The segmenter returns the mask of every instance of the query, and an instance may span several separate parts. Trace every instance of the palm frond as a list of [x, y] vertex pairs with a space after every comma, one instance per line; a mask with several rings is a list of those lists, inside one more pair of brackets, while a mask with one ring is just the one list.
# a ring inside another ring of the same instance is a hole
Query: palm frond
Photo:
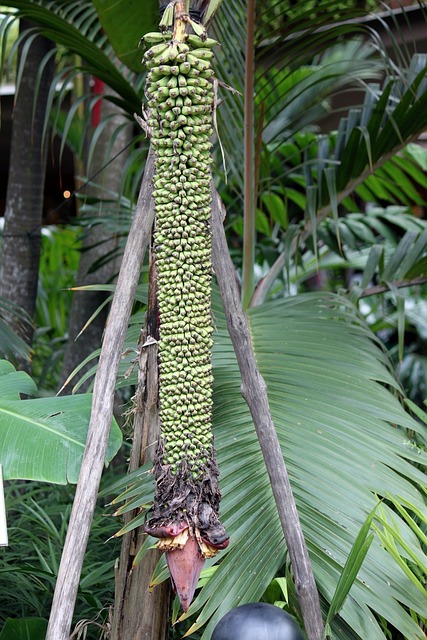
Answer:
[[118, 69], [113, 61], [114, 53], [105, 35], [102, 34], [101, 27], [92, 3], [60, 2], [41, 3], [28, 0], [12, 0], [3, 6], [17, 10], [16, 17], [26, 17], [37, 26], [40, 33], [68, 50], [77, 54], [85, 61], [85, 65], [78, 65], [82, 71], [95, 76], [102, 80], [118, 94], [116, 100], [125, 111], [131, 114], [140, 110], [141, 98], [133, 87], [134, 77], [127, 68]]
[[360, 39], [353, 39], [346, 42], [334, 45], [322, 55], [315, 57], [311, 64], [293, 68], [274, 68], [270, 70], [260, 69], [260, 78], [257, 99], [258, 103], [266, 102], [265, 125], [263, 132], [263, 143], [276, 145], [294, 135], [296, 131], [311, 126], [331, 110], [331, 100], [334, 94], [345, 85], [355, 84], [362, 88], [364, 80], [378, 78], [383, 66], [373, 55], [374, 51], [371, 45]]
[[[345, 86], [359, 87], [357, 101], [363, 103], [363, 80], [369, 78], [371, 82], [381, 70], [388, 77], [396, 74], [395, 66], [388, 64], [389, 57], [380, 41], [375, 40], [368, 28], [357, 19], [365, 9], [358, 7], [349, 7], [344, 24], [335, 2], [326, 1], [314, 6], [297, 6], [290, 8], [289, 17], [283, 12], [287, 9], [279, 2], [281, 18], [269, 19], [278, 9], [258, 3], [258, 25], [256, 57], [256, 94], [254, 98], [259, 108], [262, 103], [265, 110], [258, 110], [257, 130], [263, 132], [264, 143], [289, 139], [304, 127], [314, 126], [331, 107], [329, 103], [334, 94]], [[229, 7], [224, 3], [221, 8], [221, 20], [214, 24], [214, 34], [222, 44], [217, 56], [216, 70], [219, 78], [243, 94], [246, 36], [246, 4], [234, 3]], [[220, 91], [224, 101], [218, 114], [220, 134], [223, 140], [230, 172], [237, 184], [231, 181], [230, 188], [237, 188], [242, 184], [243, 148], [243, 95], [231, 95], [226, 91]]]
[[6, 356], [13, 361], [16, 358], [30, 359], [30, 354], [31, 350], [29, 345], [16, 333], [9, 326], [10, 319], [13, 318], [15, 324], [18, 322], [22, 327], [31, 324], [31, 320], [25, 310], [4, 297], [0, 296], [0, 353], [3, 357]]
[[[386, 354], [349, 301], [330, 294], [306, 294], [250, 310], [251, 331], [258, 362], [267, 383], [271, 409], [289, 471], [317, 582], [325, 605], [331, 601], [342, 569], [360, 529], [379, 497], [392, 497], [400, 504], [408, 500], [416, 510], [425, 508], [424, 473], [417, 465], [426, 465], [427, 455], [415, 445], [426, 440], [426, 429], [404, 411], [401, 401], [402, 394]], [[216, 622], [229, 610], [239, 604], [259, 599], [286, 560], [286, 551], [268, 480], [249, 412], [240, 395], [240, 377], [220, 308], [214, 305], [216, 332], [214, 352], [215, 401], [215, 440], [221, 473], [222, 519], [231, 535], [231, 544], [190, 609], [189, 616], [197, 614], [189, 633], [206, 624], [203, 637], [208, 638]], [[376, 616], [381, 616], [407, 637], [422, 639], [422, 632], [407, 611], [407, 606], [423, 615], [424, 596], [376, 537], [338, 618], [332, 622], [332, 639], [384, 640], [385, 636]], [[411, 547], [419, 558], [423, 557], [421, 544], [404, 518], [394, 514], [394, 524], [401, 537], [411, 537]], [[151, 482], [145, 475], [139, 488], [145, 505]], [[137, 484], [132, 487], [132, 500], [137, 500]]]
[[[142, 281], [137, 288], [135, 298], [135, 302], [138, 308], [131, 316], [127, 333], [123, 349], [123, 354], [119, 368], [116, 385], [116, 389], [137, 385], [137, 347], [141, 332], [141, 328], [144, 324], [145, 318], [145, 308], [148, 298], [148, 285], [146, 281], [147, 269], [143, 269]], [[65, 383], [67, 386], [89, 362], [93, 365], [85, 372], [72, 389], [72, 393], [76, 393], [89, 379], [92, 385], [94, 376], [97, 368], [96, 360], [100, 353], [100, 348], [85, 358], [70, 374]], [[82, 287], [81, 290], [108, 291], [113, 293], [116, 285], [112, 284], [103, 285], [99, 284]], [[97, 312], [102, 311], [99, 307]]]

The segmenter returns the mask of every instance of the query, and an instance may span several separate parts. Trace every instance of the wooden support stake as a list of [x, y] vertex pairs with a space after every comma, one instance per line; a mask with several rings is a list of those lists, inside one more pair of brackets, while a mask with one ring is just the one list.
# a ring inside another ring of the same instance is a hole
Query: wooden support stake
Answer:
[[[151, 578], [161, 555], [160, 551], [152, 549], [136, 567], [132, 566], [134, 559], [147, 536], [143, 527], [139, 527], [123, 536], [119, 565], [117, 570], [114, 612], [110, 640], [167, 640], [169, 631], [171, 592], [170, 581], [164, 581], [154, 589], [150, 589]], [[138, 386], [134, 401], [133, 440], [129, 469], [131, 473], [149, 460], [153, 462], [160, 433], [160, 425], [158, 407], [158, 327], [155, 262], [151, 257], [149, 295], [146, 319], [146, 325], [139, 348]], [[124, 524], [129, 523], [138, 513], [138, 509], [125, 514]]]
[[151, 196], [154, 171], [154, 156], [151, 151], [147, 159], [145, 172], [133, 221], [127, 242], [106, 328], [94, 385], [92, 410], [85, 450], [57, 579], [47, 633], [46, 640], [68, 640], [86, 547], [93, 518], [100, 481], [103, 469], [113, 412], [114, 395], [116, 379], [129, 319], [140, 274], [142, 261], [151, 231], [154, 218], [154, 206]]
[[223, 226], [223, 205], [217, 192], [212, 187], [212, 231], [213, 265], [221, 295], [229, 332], [239, 366], [242, 380], [241, 392], [250, 410], [266, 466], [293, 569], [295, 584], [308, 640], [322, 640], [324, 629], [317, 589], [286, 467], [270, 411], [265, 382], [258, 369], [252, 344], [246, 316], [242, 308], [239, 292]]

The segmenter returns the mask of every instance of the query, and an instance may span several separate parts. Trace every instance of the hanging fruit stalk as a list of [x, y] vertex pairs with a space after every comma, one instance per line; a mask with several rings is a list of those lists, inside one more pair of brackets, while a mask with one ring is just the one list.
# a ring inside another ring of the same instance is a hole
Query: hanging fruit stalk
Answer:
[[[169, 4], [160, 27], [173, 20], [174, 31], [148, 34], [143, 39], [154, 44], [144, 55], [144, 61], [149, 70], [146, 83], [146, 95], [148, 103], [148, 125], [151, 131], [151, 141], [156, 154], [156, 170], [153, 183], [156, 217], [153, 248], [156, 261], [159, 320], [159, 401], [161, 432], [154, 469], [156, 481], [154, 505], [146, 526], [147, 533], [160, 538], [158, 547], [165, 552], [173, 583], [185, 612], [189, 607], [205, 559], [228, 545], [228, 536], [218, 517], [220, 496], [212, 432], [211, 301], [211, 201], [210, 188], [211, 143], [214, 102], [212, 59], [215, 41], [207, 38], [203, 27], [189, 19], [186, 3], [177, 1]], [[189, 36], [185, 29], [190, 24], [197, 33]]]

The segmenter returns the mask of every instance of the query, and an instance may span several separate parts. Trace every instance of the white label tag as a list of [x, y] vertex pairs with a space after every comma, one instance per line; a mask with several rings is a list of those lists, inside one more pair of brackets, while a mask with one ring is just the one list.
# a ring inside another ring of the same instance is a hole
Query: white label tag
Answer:
[[4, 495], [2, 467], [0, 463], [0, 546], [8, 546], [8, 539], [6, 517], [6, 513]]

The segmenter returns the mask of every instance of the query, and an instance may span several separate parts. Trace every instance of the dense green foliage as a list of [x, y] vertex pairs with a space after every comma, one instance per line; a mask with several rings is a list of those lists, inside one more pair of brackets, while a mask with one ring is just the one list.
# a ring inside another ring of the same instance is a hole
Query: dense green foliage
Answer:
[[[2, 591], [2, 604], [0, 614], [0, 622], [2, 626], [7, 618], [28, 617], [48, 618], [62, 549], [64, 542], [74, 492], [72, 486], [60, 487], [32, 482], [13, 481], [7, 484], [5, 496], [9, 523], [9, 547], [0, 549], [1, 564], [0, 571], [0, 580]], [[105, 515], [105, 501], [100, 501], [94, 521], [82, 576], [74, 620], [76, 624], [80, 621], [87, 621], [88, 640], [95, 640], [102, 637], [98, 624], [108, 623], [109, 613], [114, 597], [113, 569], [115, 558], [119, 550], [117, 543], [106, 541], [114, 535], [117, 525], [113, 519]]]
[[[346, 600], [331, 624], [333, 640], [394, 640], [422, 638], [425, 631], [425, 492], [426, 430], [423, 410], [427, 384], [425, 302], [427, 269], [426, 154], [417, 144], [407, 147], [427, 125], [426, 57], [410, 57], [406, 46], [383, 47], [380, 39], [369, 40], [359, 22], [341, 23], [341, 3], [328, 1], [316, 6], [298, 3], [283, 17], [280, 2], [259, 3], [253, 43], [255, 48], [254, 99], [244, 95], [247, 27], [246, 2], [223, 2], [213, 27], [221, 44], [215, 69], [218, 78], [238, 92], [219, 86], [218, 129], [229, 180], [221, 174], [221, 145], [214, 145], [215, 181], [227, 208], [226, 226], [230, 248], [239, 276], [246, 265], [254, 273], [254, 290], [249, 314], [253, 341], [260, 369], [266, 379], [273, 416], [291, 478], [319, 589], [326, 619], [350, 551], [370, 511], [382, 500], [373, 519], [374, 539]], [[207, 569], [198, 596], [180, 628], [191, 628], [190, 638], [206, 638], [221, 615], [243, 601], [265, 599], [298, 613], [298, 604], [289, 562], [250, 415], [240, 396], [239, 376], [218, 297], [214, 298], [214, 430], [224, 498], [221, 517], [231, 534], [231, 544], [222, 560]], [[1, 582], [14, 580], [23, 616], [46, 615], [62, 539], [64, 519], [58, 511], [71, 497], [69, 491], [27, 485], [34, 491], [40, 505], [29, 504], [13, 486], [7, 496], [15, 522], [43, 521], [27, 540], [28, 549], [1, 551], [15, 571], [2, 574]], [[101, 34], [102, 7], [96, 15], [93, 3], [10, 1], [43, 28], [44, 33], [88, 61], [86, 71], [104, 79], [119, 95], [113, 98], [129, 116], [140, 109], [144, 76], [114, 63], [114, 23], [110, 40]], [[33, 372], [50, 394], [55, 388], [67, 324], [69, 286], [76, 266], [75, 255], [61, 249], [61, 230], [42, 261]], [[135, 132], [135, 149], [128, 162], [129, 171], [113, 208], [111, 192], [87, 203], [85, 224], [91, 224], [89, 211], [100, 207], [112, 233], [124, 236], [148, 144], [143, 135]], [[59, 70], [51, 95], [52, 112], [45, 117], [59, 133], [80, 143], [89, 131], [93, 98], [81, 91], [67, 115], [62, 110], [68, 88], [54, 89], [65, 77], [76, 84], [84, 64]], [[118, 554], [96, 539], [88, 554], [99, 567], [99, 581], [84, 575], [77, 617], [91, 617], [111, 602], [113, 570], [103, 554]], [[146, 300], [146, 285], [140, 284], [117, 386], [130, 398], [136, 383], [134, 361]], [[121, 513], [150, 504], [153, 487], [146, 476], [120, 479], [114, 491], [124, 503]], [[336, 95], [358, 86], [353, 106], [325, 130], [324, 119], [333, 109]], [[256, 151], [253, 158], [244, 157], [245, 117], [253, 116]], [[247, 229], [254, 228], [254, 262], [245, 265]], [[135, 51], [136, 44], [121, 34], [119, 51]], [[92, 154], [103, 123], [93, 132], [88, 153]], [[252, 208], [243, 187], [253, 178]], [[60, 276], [47, 275], [50, 254]], [[0, 332], [4, 350], [15, 343]], [[117, 526], [106, 519], [106, 539]], [[22, 553], [31, 559], [27, 568], [19, 563]], [[168, 575], [160, 564], [156, 581]], [[144, 510], [130, 527], [144, 522]], [[172, 136], [161, 134], [166, 148]], [[154, 542], [149, 538], [140, 555]], [[112, 283], [99, 283], [110, 292]], [[14, 615], [9, 600], [7, 615]]]

